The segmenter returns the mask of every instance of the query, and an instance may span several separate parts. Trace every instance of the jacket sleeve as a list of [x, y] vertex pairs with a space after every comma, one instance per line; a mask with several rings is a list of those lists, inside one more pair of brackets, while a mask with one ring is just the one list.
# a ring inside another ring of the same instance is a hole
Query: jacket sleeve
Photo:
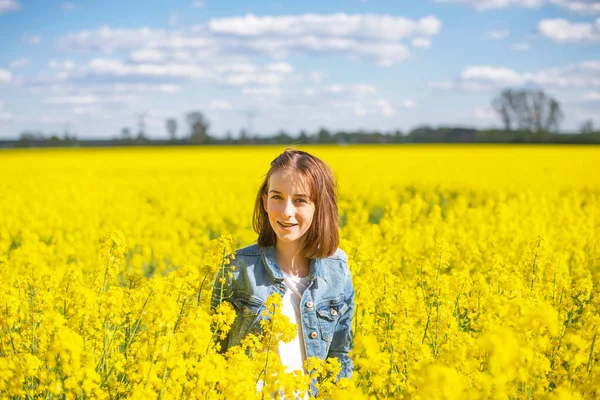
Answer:
[[353, 347], [353, 340], [352, 323], [354, 311], [354, 301], [355, 293], [350, 273], [348, 269], [348, 273], [344, 289], [345, 300], [348, 306], [347, 310], [340, 318], [336, 327], [328, 355], [328, 357], [335, 357], [340, 361], [341, 369], [337, 379], [346, 377], [350, 379], [353, 369], [353, 363], [348, 353]]

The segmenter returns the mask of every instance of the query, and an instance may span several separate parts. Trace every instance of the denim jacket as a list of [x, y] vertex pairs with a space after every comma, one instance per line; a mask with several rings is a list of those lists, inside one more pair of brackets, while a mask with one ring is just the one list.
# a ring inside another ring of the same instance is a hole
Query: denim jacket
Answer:
[[[320, 259], [311, 259], [309, 270], [310, 283], [303, 295], [300, 303], [303, 338], [307, 357], [315, 356], [323, 360], [329, 357], [337, 357], [341, 364], [341, 370], [338, 378], [351, 376], [352, 370], [352, 362], [348, 354], [352, 346], [352, 320], [354, 309], [354, 291], [346, 254], [338, 248], [332, 256]], [[221, 273], [219, 273], [214, 283], [211, 304], [213, 310], [219, 305], [219, 299], [231, 302], [236, 310], [237, 316], [226, 339], [222, 344], [222, 351], [237, 344], [249, 333], [260, 333], [260, 320], [267, 317], [262, 316], [267, 296], [277, 292], [283, 296], [286, 290], [281, 269], [277, 265], [274, 247], [259, 247], [257, 244], [235, 251], [235, 259], [231, 261], [234, 266], [232, 282], [223, 287], [219, 281]]]

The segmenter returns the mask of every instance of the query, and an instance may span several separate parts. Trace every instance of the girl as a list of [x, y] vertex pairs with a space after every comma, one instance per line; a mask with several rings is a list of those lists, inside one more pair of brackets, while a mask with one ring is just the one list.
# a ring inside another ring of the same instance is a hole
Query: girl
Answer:
[[337, 248], [339, 243], [336, 185], [331, 171], [323, 161], [303, 151], [287, 149], [273, 160], [256, 198], [253, 220], [254, 229], [258, 234], [257, 244], [235, 251], [233, 278], [226, 286], [218, 275], [213, 290], [211, 308], [215, 309], [221, 300], [232, 302], [238, 316], [222, 345], [222, 352], [239, 343], [249, 333], [259, 333], [262, 315], [267, 297], [277, 292], [284, 298], [282, 311], [297, 327], [297, 335], [291, 343], [279, 343], [278, 351], [281, 362], [289, 371], [302, 370], [302, 363], [308, 357], [315, 356], [321, 359], [337, 357], [342, 365], [339, 377], [351, 377], [352, 363], [348, 353], [352, 346], [352, 321], [354, 306], [354, 290], [345, 252]]

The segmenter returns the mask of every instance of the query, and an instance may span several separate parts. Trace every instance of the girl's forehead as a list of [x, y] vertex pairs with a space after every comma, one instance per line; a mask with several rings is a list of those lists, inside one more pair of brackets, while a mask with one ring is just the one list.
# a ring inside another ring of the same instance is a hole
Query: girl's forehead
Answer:
[[294, 171], [280, 170], [272, 173], [269, 179], [269, 186], [268, 190], [275, 190], [281, 192], [289, 192], [295, 194], [303, 194], [307, 195], [310, 194], [310, 186], [306, 177], [299, 173]]

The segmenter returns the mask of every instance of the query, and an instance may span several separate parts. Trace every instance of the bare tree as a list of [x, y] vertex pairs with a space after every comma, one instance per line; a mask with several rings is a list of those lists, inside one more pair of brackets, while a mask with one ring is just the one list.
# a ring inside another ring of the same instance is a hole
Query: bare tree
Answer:
[[550, 132], [559, 130], [560, 122], [563, 116], [558, 101], [547, 95], [541, 90], [530, 90], [524, 89], [520, 90], [506, 89], [499, 95], [493, 99], [492, 104], [493, 107], [500, 117], [506, 130], [514, 130], [512, 129], [526, 130], [534, 132]]
[[190, 127], [190, 141], [196, 143], [207, 143], [208, 139], [208, 133], [209, 123], [204, 116], [200, 111], [193, 111], [186, 114], [186, 119]]
[[171, 140], [175, 140], [176, 139], [177, 125], [177, 120], [174, 118], [170, 118], [166, 120], [166, 128], [169, 134]]

